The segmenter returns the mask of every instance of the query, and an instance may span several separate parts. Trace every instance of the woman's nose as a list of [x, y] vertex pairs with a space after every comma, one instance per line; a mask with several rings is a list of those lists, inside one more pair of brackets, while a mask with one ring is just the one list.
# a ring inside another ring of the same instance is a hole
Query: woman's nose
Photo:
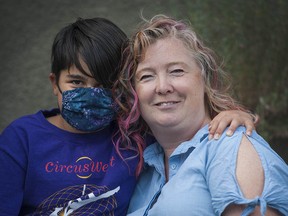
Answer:
[[158, 77], [157, 80], [156, 84], [156, 88], [155, 89], [157, 94], [165, 94], [173, 92], [173, 87], [171, 81], [170, 82], [169, 78], [165, 77]]

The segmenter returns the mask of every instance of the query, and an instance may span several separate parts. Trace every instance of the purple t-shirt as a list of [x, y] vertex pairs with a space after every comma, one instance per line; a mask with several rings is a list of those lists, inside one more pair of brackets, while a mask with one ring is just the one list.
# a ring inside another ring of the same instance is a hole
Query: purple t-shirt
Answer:
[[[120, 158], [115, 149], [111, 139], [115, 127], [114, 123], [98, 132], [86, 134], [77, 134], [65, 131], [54, 126], [47, 121], [46, 117], [58, 114], [59, 110], [55, 109], [50, 111], [40, 111], [35, 114], [22, 117], [16, 120], [5, 129], [0, 137], [0, 168], [1, 172], [0, 185], [0, 209], [1, 215], [24, 215], [28, 214], [41, 215], [56, 215], [60, 212], [74, 213], [78, 215], [126, 215], [126, 211], [136, 182], [135, 173], [135, 169], [138, 161], [137, 157], [124, 161]], [[132, 152], [126, 151], [122, 154], [127, 158], [133, 156]]]

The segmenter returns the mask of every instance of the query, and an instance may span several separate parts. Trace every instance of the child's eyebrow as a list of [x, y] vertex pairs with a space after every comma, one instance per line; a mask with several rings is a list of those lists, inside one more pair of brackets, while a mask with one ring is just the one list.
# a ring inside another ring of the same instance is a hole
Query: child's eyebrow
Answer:
[[87, 80], [88, 78], [86, 76], [78, 74], [68, 74], [67, 77], [69, 78], [76, 79], [80, 79]]

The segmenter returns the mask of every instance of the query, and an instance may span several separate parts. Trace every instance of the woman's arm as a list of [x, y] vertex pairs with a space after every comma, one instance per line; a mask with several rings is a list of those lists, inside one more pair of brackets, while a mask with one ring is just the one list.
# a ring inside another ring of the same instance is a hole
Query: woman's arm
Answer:
[[[261, 196], [263, 190], [264, 184], [264, 173], [260, 158], [258, 154], [255, 149], [246, 136], [243, 136], [239, 149], [237, 158], [236, 173], [237, 180], [243, 194], [245, 198], [249, 199], [253, 199], [258, 196]], [[223, 213], [224, 216], [235, 215], [241, 215], [246, 206], [242, 205], [229, 205]], [[280, 215], [277, 211], [267, 206], [267, 210], [265, 215], [273, 216]], [[261, 215], [259, 206], [257, 206], [251, 215], [256, 216]]]

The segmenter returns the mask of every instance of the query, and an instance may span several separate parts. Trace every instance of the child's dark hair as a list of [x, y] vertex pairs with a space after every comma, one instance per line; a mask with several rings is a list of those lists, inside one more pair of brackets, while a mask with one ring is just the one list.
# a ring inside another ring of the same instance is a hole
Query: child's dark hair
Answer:
[[117, 78], [120, 63], [121, 59], [122, 47], [127, 40], [126, 34], [112, 22], [104, 18], [97, 18], [87, 19], [78, 18], [75, 22], [65, 27], [56, 35], [52, 48], [51, 60], [52, 66], [52, 71], [56, 76], [57, 83], [59, 81], [60, 71], [68, 69], [73, 65], [74, 65], [82, 72], [88, 76], [87, 72], [81, 67], [80, 60], [84, 61], [87, 65], [91, 73], [93, 78], [95, 78], [98, 83], [102, 84], [104, 88], [112, 88], [113, 84]]

